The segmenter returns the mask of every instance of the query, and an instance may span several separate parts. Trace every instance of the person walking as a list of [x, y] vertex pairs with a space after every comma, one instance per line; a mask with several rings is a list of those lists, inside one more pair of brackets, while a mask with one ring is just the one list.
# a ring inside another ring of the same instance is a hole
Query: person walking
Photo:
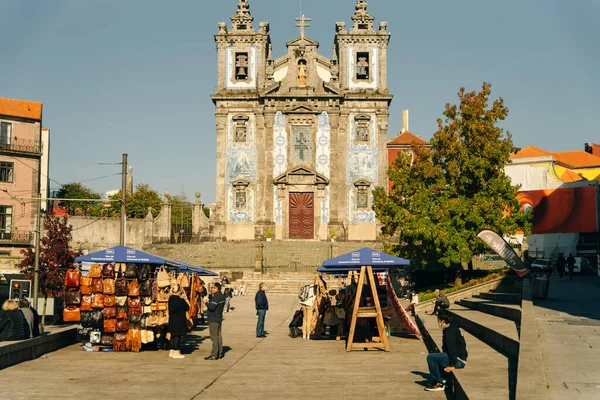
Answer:
[[561, 252], [557, 260], [557, 268], [560, 280], [561, 279], [562, 280], [564, 276], [565, 268], [565, 263], [566, 261], [564, 256]]
[[213, 283], [210, 289], [210, 294], [207, 303], [207, 317], [209, 329], [209, 333], [212, 343], [212, 351], [210, 355], [204, 358], [206, 360], [218, 360], [219, 358], [223, 358], [222, 331], [223, 312], [226, 301], [225, 297], [221, 291], [221, 283]]
[[566, 261], [568, 267], [569, 275], [569, 279], [572, 280], [573, 280], [574, 269], [575, 263], [575, 258], [571, 255], [573, 254], [569, 254], [569, 256]]
[[266, 294], [267, 287], [265, 283], [260, 283], [258, 291], [255, 296], [255, 305], [257, 313], [258, 319], [256, 329], [256, 337], [262, 338], [266, 337], [267, 333], [264, 329], [264, 325], [266, 314], [269, 308], [268, 300]]
[[231, 301], [233, 297], [233, 288], [229, 287], [228, 287], [224, 289], [223, 293], [225, 298], [225, 302], [224, 311], [225, 313], [229, 313], [231, 311], [230, 308]]
[[436, 314], [444, 312], [449, 308], [450, 304], [449, 300], [445, 294], [443, 293], [438, 289], [436, 289], [435, 292], [436, 298], [433, 313], [432, 311], [431, 315], [436, 315]]
[[466, 366], [468, 354], [466, 348], [466, 343], [457, 325], [451, 323], [451, 319], [450, 315], [444, 312], [438, 314], [438, 325], [443, 329], [442, 348], [442, 353], [430, 353], [427, 357], [427, 361], [429, 370], [433, 383], [424, 389], [427, 391], [443, 391], [445, 388], [445, 383], [442, 377], [442, 370], [447, 373], [451, 372], [455, 369], [460, 369]]
[[181, 354], [181, 345], [187, 329], [186, 312], [189, 312], [189, 304], [182, 296], [182, 287], [178, 284], [174, 284], [171, 289], [171, 295], [168, 302], [169, 314], [169, 318], [168, 329], [171, 336], [170, 341], [171, 347], [169, 357], [176, 359], [182, 359], [186, 356]]
[[9, 299], [4, 302], [2, 306], [2, 311], [0, 311], [0, 341], [12, 341], [26, 339], [26, 327], [27, 323], [23, 314], [19, 309], [19, 304], [16, 300]]

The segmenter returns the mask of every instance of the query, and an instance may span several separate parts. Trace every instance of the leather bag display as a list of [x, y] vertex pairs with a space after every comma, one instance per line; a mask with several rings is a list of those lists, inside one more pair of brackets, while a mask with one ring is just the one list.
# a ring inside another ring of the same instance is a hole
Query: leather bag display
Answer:
[[114, 337], [114, 335], [110, 334], [103, 334], [101, 338], [100, 344], [104, 346], [111, 346], [112, 348]]
[[140, 295], [143, 296], [151, 296], [152, 294], [152, 285], [150, 281], [148, 280], [144, 281], [143, 281], [140, 286]]
[[93, 295], [92, 306], [94, 308], [104, 308], [104, 295], [100, 293], [97, 293]]
[[156, 281], [159, 288], [165, 288], [170, 286], [171, 279], [168, 273], [164, 267], [165, 266], [161, 266], [159, 271], [157, 275]]
[[104, 332], [107, 333], [112, 333], [116, 332], [116, 326], [117, 320], [115, 319], [104, 319]]
[[158, 322], [159, 326], [166, 325], [168, 325], [169, 321], [169, 316], [167, 312], [162, 311], [158, 313], [158, 318], [159, 318]]
[[142, 264], [137, 266], [137, 277], [140, 281], [144, 281], [148, 280], [149, 276], [150, 276], [151, 266], [147, 264]]
[[138, 307], [128, 307], [128, 315], [141, 315], [142, 313], [142, 307], [140, 306]]
[[88, 271], [88, 276], [92, 278], [101, 278], [102, 276], [102, 268], [99, 263], [94, 263], [90, 268], [89, 273]]
[[155, 313], [153, 313], [146, 317], [146, 327], [155, 327], [159, 326], [159, 318], [157, 314]]
[[178, 276], [177, 281], [183, 289], [184, 288], [188, 288], [190, 287], [190, 283], [189, 278], [185, 273], [181, 272]]
[[116, 299], [117, 306], [126, 306], [127, 304], [127, 296], [117, 296]]
[[115, 334], [113, 344], [113, 352], [125, 352], [127, 351], [127, 347], [125, 342], [120, 342], [116, 341], [116, 338], [117, 334]]
[[82, 285], [80, 288], [81, 293], [84, 295], [89, 295], [93, 293], [92, 286], [90, 285]]
[[129, 297], [128, 300], [128, 307], [129, 309], [134, 308], [140, 308], [141, 306], [141, 301], [139, 297]]
[[105, 278], [109, 278], [114, 279], [115, 275], [115, 270], [113, 264], [109, 263], [107, 263], [103, 265], [102, 270], [102, 277]]
[[127, 296], [127, 281], [121, 278], [116, 280], [115, 287], [115, 294], [118, 296]]
[[126, 332], [120, 333], [122, 332], [116, 332], [114, 336], [114, 341], [117, 342], [126, 342], [127, 338], [127, 334]]
[[84, 342], [89, 342], [90, 340], [90, 334], [93, 330], [91, 328], [79, 327], [77, 330], [77, 341]]
[[121, 332], [125, 332], [129, 330], [129, 324], [128, 320], [117, 320], [116, 325], [116, 331]]
[[140, 324], [141, 320], [141, 315], [131, 315], [130, 313], [128, 320], [130, 324], [135, 325], [136, 325]]
[[128, 295], [129, 297], [133, 297], [140, 296], [140, 286], [137, 279], [134, 279], [129, 283], [128, 288]]
[[124, 274], [126, 278], [136, 278], [137, 276], [137, 268], [136, 264], [131, 263], [127, 263], [126, 265], [125, 274]]
[[141, 348], [142, 344], [141, 337], [141, 333], [140, 329], [130, 329], [128, 332], [127, 339], [126, 344], [127, 342], [127, 346], [131, 351], [135, 352], [139, 352]]
[[104, 319], [116, 318], [117, 314], [117, 310], [116, 307], [106, 307], [102, 310]]
[[92, 326], [92, 312], [86, 311], [81, 311], [80, 314], [80, 324], [85, 328], [91, 328]]
[[81, 304], [82, 296], [81, 298], [81, 293], [78, 291], [68, 291], [64, 293], [64, 300], [66, 305], [80, 306]]
[[103, 286], [102, 279], [100, 278], [94, 278], [93, 281], [92, 288], [92, 292], [95, 293], [103, 293]]
[[93, 307], [92, 308], [92, 304], [93, 298], [92, 300], [92, 295], [83, 295], [81, 299], [81, 306], [80, 304], [81, 311], [91, 311]]
[[93, 278], [88, 276], [81, 276], [80, 281], [80, 286], [91, 286], [93, 282]]
[[100, 344], [102, 335], [100, 331], [96, 330], [95, 330], [90, 333], [90, 343], [93, 344]]
[[80, 309], [81, 308], [73, 306], [69, 306], [64, 308], [63, 313], [63, 321], [66, 322], [80, 322], [81, 318]]
[[158, 292], [158, 301], [161, 302], [168, 302], [169, 300], [170, 295], [169, 291], [164, 291], [162, 290]]
[[154, 340], [154, 332], [150, 330], [142, 330], [141, 332], [141, 336], [142, 344], [152, 343]]
[[65, 280], [65, 286], [68, 287], [79, 287], [80, 283], [81, 276], [81, 272], [77, 269], [70, 269], [66, 271]]
[[165, 303], [157, 302], [153, 302], [150, 307], [151, 307], [151, 311], [166, 311], [167, 309], [167, 304]]
[[116, 305], [116, 297], [113, 295], [104, 295], [104, 300], [103, 300], [105, 308], [106, 307], [115, 307]]
[[127, 307], [117, 307], [117, 313], [116, 318], [120, 320], [122, 319], [126, 319], [128, 318]]
[[110, 278], [106, 278], [104, 279], [103, 280], [103, 293], [106, 294], [115, 294], [115, 280]]
[[103, 314], [101, 310], [93, 310], [91, 314], [91, 324], [93, 328], [98, 329], [103, 329]]

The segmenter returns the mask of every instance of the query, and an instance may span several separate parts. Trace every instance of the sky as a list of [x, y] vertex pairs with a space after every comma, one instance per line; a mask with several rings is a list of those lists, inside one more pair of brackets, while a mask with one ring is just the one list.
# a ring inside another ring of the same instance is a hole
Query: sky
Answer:
[[[237, 0], [208, 1], [204, 0], [0, 0], [0, 96], [44, 102], [43, 124], [51, 130], [50, 174], [52, 190], [70, 182], [81, 182], [99, 192], [120, 188], [121, 153], [128, 153], [135, 183], [146, 183], [161, 193], [186, 194], [191, 201], [199, 190], [204, 204], [215, 202], [216, 141], [214, 107], [210, 97], [216, 88], [217, 56], [213, 35], [218, 32], [217, 22], [229, 20], [237, 8]], [[518, 148], [533, 145], [551, 151], [583, 150], [585, 142], [600, 142], [600, 0], [515, 0], [493, 1], [469, 0], [443, 1], [368, 0], [368, 11], [379, 21], [386, 20], [392, 37], [388, 51], [388, 89], [394, 96], [390, 112], [389, 138], [398, 135], [402, 126], [402, 109], [410, 110], [410, 131], [428, 140], [433, 134], [447, 102], [456, 103], [458, 89], [479, 90], [484, 81], [492, 83], [492, 98], [502, 97], [511, 113], [501, 126], [511, 132]], [[301, 15], [300, 0], [249, 0], [256, 30], [260, 21], [269, 22], [275, 57], [285, 55], [285, 42], [300, 35], [294, 19]], [[302, 0], [302, 13], [313, 20], [305, 35], [320, 42], [320, 54], [331, 58], [336, 21], [350, 21], [356, 0]]]

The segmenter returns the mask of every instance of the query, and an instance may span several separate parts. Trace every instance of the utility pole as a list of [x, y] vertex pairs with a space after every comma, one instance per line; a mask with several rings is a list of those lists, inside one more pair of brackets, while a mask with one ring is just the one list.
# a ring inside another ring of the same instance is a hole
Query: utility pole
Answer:
[[35, 233], [34, 237], [35, 243], [34, 273], [33, 286], [33, 307], [38, 309], [39, 276], [40, 256], [41, 225], [40, 223], [41, 211], [41, 193], [37, 193], [37, 198], [35, 204], [36, 209], [35, 214], [36, 221], [35, 222]]
[[121, 220], [120, 241], [120, 245], [125, 245], [126, 225], [126, 205], [127, 183], [127, 158], [128, 156], [126, 152], [122, 156], [122, 183], [121, 214]]

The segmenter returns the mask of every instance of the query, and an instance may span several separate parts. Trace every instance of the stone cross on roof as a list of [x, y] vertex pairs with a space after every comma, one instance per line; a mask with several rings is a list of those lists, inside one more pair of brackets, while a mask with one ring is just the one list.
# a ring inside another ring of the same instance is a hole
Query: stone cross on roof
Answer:
[[247, 30], [251, 29], [251, 24], [254, 19], [251, 14], [249, 10], [249, 0], [239, 0], [238, 5], [238, 9], [235, 15], [231, 16], [231, 22], [232, 20], [234, 30]]
[[296, 18], [296, 21], [300, 22], [294, 26], [299, 27], [300, 27], [301, 37], [302, 44], [304, 44], [305, 32], [305, 28], [310, 26], [309, 22], [313, 19], [309, 18], [306, 18], [303, 14], [300, 18]]
[[353, 26], [352, 33], [356, 33], [362, 31], [366, 31], [373, 32], [373, 26], [374, 17], [368, 13], [367, 8], [367, 4], [366, 0], [358, 0], [355, 8], [356, 10], [352, 18], [353, 22]]

